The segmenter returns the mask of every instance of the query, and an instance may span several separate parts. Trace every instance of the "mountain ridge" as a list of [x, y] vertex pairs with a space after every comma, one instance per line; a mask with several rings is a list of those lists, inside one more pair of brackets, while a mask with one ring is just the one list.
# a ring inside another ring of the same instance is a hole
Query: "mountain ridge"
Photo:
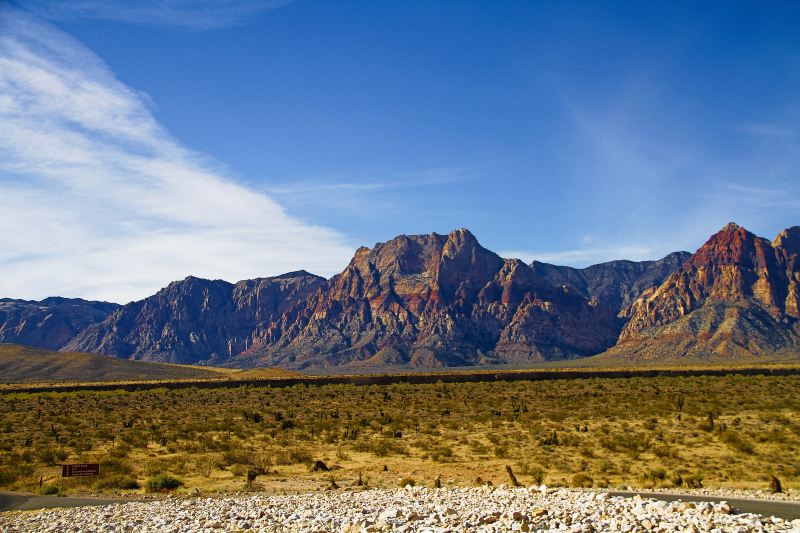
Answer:
[[[37, 302], [0, 299], [0, 340], [37, 323], [39, 334], [47, 330], [46, 308], [71, 309], [72, 327], [47, 336], [28, 334], [31, 342], [48, 342], [60, 350], [88, 352], [149, 361], [234, 366], [281, 366], [289, 368], [370, 367], [398, 366], [421, 367], [468, 366], [497, 363], [524, 364], [584, 357], [601, 353], [635, 360], [672, 356], [743, 357], [775, 352], [800, 353], [798, 318], [800, 227], [786, 228], [771, 242], [729, 223], [694, 253], [674, 252], [654, 261], [610, 261], [581, 269], [503, 258], [482, 246], [470, 231], [462, 227], [447, 234], [401, 235], [371, 247], [359, 247], [343, 271], [328, 280], [303, 270], [233, 283], [190, 276], [173, 282], [151, 296], [125, 305], [52, 298]], [[17, 308], [16, 314], [5, 312], [3, 306]]]

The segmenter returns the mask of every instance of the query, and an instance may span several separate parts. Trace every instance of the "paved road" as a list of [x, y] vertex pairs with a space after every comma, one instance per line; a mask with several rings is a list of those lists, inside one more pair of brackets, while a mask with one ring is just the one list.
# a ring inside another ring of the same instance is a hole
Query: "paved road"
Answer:
[[774, 516], [789, 520], [800, 519], [800, 502], [750, 499], [744, 499], [694, 495], [686, 494], [671, 494], [629, 491], [611, 491], [610, 495], [615, 496], [632, 497], [638, 494], [644, 498], [650, 498], [667, 501], [674, 501], [679, 500], [697, 502], [709, 501], [714, 502], [726, 501], [736, 513], [753, 513], [768, 516]]
[[[726, 500], [736, 513], [753, 513], [768, 516], [775, 516], [788, 520], [800, 519], [800, 502], [728, 498], [682, 494], [672, 494], [626, 491], [611, 491], [610, 496], [634, 497], [637, 493], [644, 498], [652, 498], [667, 501], [683, 500], [696, 502], [709, 501], [717, 502]], [[91, 498], [82, 498], [28, 495], [24, 494], [7, 492], [0, 492], [0, 511], [27, 510], [62, 507], [73, 507], [111, 504], [122, 500]]]
[[0, 511], [31, 510], [47, 508], [104, 505], [118, 502], [116, 500], [110, 499], [88, 498], [81, 498], [50, 496], [43, 496], [6, 492], [0, 492]]

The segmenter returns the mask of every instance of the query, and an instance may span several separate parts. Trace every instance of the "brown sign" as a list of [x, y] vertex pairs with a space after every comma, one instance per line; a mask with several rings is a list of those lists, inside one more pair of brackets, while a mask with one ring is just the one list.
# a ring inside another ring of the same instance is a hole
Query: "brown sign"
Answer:
[[95, 476], [99, 475], [99, 464], [95, 463], [84, 463], [82, 464], [68, 464], [62, 465], [62, 477], [72, 477]]

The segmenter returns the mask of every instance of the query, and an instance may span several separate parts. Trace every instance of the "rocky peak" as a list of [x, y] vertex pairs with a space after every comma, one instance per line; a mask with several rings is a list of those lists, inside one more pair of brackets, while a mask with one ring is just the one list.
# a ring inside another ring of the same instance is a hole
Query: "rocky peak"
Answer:
[[[672, 322], [704, 306], [706, 301], [737, 302], [749, 301], [761, 307], [776, 319], [797, 316], [798, 298], [797, 284], [791, 280], [796, 276], [797, 265], [787, 262], [786, 250], [780, 246], [776, 247], [766, 239], [758, 236], [731, 222], [715, 234], [687, 261], [656, 290], [645, 294], [632, 305], [628, 313], [631, 318], [622, 334], [622, 338], [634, 336], [640, 331]], [[776, 238], [776, 243], [791, 243], [795, 235], [794, 231], [787, 230], [786, 236]]]
[[0, 299], [0, 343], [14, 343], [50, 349], [59, 349], [81, 331], [90, 326], [103, 320], [120, 306], [112, 303], [91, 301], [75, 298], [49, 297], [41, 301]]
[[757, 236], [743, 228], [733, 223], [729, 223], [709, 239], [692, 257], [691, 262], [698, 267], [708, 267], [726, 265], [739, 265], [751, 269], [764, 268], [769, 260], [768, 256], [772, 255], [772, 244], [767, 240]]
[[794, 226], [783, 230], [783, 231], [776, 236], [772, 244], [776, 248], [781, 248], [792, 254], [800, 254], [800, 226]]
[[721, 228], [720, 232], [735, 232], [739, 230], [744, 229], [742, 227], [735, 223], [736, 222], [731, 221]]

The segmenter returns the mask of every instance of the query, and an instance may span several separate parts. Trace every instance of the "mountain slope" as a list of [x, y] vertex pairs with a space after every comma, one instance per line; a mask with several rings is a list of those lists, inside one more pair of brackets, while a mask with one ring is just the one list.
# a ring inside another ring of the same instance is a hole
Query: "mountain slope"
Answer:
[[534, 271], [555, 285], [568, 285], [589, 298], [596, 298], [619, 310], [630, 305], [641, 293], [650, 288], [659, 286], [667, 277], [675, 271], [692, 255], [688, 252], [674, 252], [661, 259], [654, 261], [639, 261], [617, 260], [594, 265], [581, 269], [565, 266], [560, 266], [534, 261], [531, 265]]
[[329, 280], [301, 271], [233, 283], [191, 277], [172, 283], [151, 297], [124, 306], [54, 298], [38, 302], [0, 300], [0, 339], [47, 346], [73, 352], [90, 352], [137, 360], [246, 367], [277, 366], [296, 368], [415, 366], [419, 367], [461, 366], [495, 363], [523, 364], [588, 356], [607, 351], [608, 357], [648, 360], [679, 357], [708, 358], [736, 358], [770, 354], [800, 354], [800, 227], [786, 229], [772, 243], [730, 223], [692, 255], [680, 251], [653, 262], [614, 261], [580, 269], [505, 259], [483, 247], [466, 228], [446, 234], [402, 235], [370, 248], [360, 247], [344, 271]]
[[419, 367], [470, 365], [485, 362], [525, 362], [581, 356], [604, 350], [614, 343], [622, 325], [614, 309], [571, 288], [556, 287], [519, 260], [506, 260], [481, 246], [470, 232], [461, 228], [446, 235], [400, 236], [371, 248], [359, 248], [345, 271], [328, 280], [302, 272], [232, 284], [191, 278], [173, 283], [150, 298], [124, 306], [99, 324], [91, 325], [63, 349], [97, 352], [128, 358], [175, 362], [249, 366], [322, 367], [348, 365], [407, 365]]
[[211, 364], [222, 363], [250, 346], [254, 336], [269, 336], [285, 310], [326, 284], [326, 279], [302, 271], [272, 277], [247, 280], [234, 284], [219, 280], [206, 280], [190, 276], [181, 281], [174, 282], [151, 297], [124, 306], [113, 313], [103, 322], [89, 326], [62, 348], [67, 351], [86, 351], [133, 359], [178, 363], [194, 363]]
[[637, 359], [648, 359], [668, 357], [700, 357], [723, 358], [791, 353], [800, 353], [800, 327], [798, 323], [798, 284], [800, 280], [800, 245], [800, 226], [784, 230], [772, 243], [732, 223], [714, 235], [687, 261], [658, 288], [647, 291], [623, 313], [628, 319], [616, 347], [609, 351], [612, 355]]
[[168, 365], [125, 360], [96, 354], [63, 352], [58, 352], [8, 344], [0, 344], [0, 383], [16, 383], [78, 381], [82, 382], [105, 381], [129, 381], [197, 378], [217, 378], [223, 375], [216, 371], [177, 365]]
[[60, 348], [78, 333], [90, 325], [101, 321], [121, 306], [117, 304], [56, 297], [52, 297], [39, 301], [0, 299], [0, 343], [14, 343], [55, 350]]
[[365, 364], [428, 367], [477, 364], [483, 362], [537, 361], [585, 355], [612, 345], [620, 326], [611, 309], [567, 289], [555, 287], [518, 260], [506, 260], [482, 247], [469, 231], [462, 229], [444, 235], [401, 236], [370, 249], [360, 248], [345, 271], [331, 279], [326, 290], [317, 294], [283, 329], [297, 332], [259, 345], [242, 356], [259, 364], [277, 364], [302, 367]]

